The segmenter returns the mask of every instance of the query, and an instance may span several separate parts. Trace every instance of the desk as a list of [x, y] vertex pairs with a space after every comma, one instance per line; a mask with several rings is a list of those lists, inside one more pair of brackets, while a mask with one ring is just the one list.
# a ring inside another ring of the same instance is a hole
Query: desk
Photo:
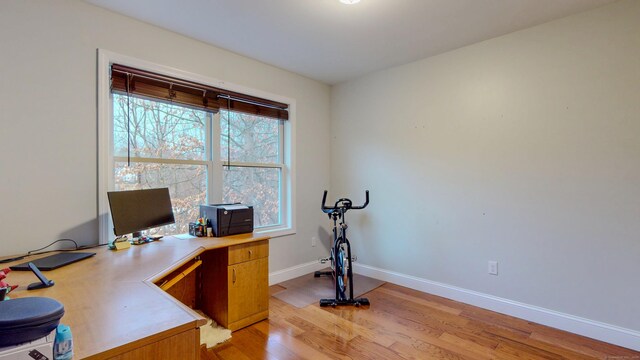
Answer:
[[[231, 262], [223, 263], [220, 256], [228, 254], [228, 261], [233, 261], [236, 251], [257, 242], [266, 243], [268, 252], [268, 237], [243, 234], [221, 238], [178, 239], [173, 237], [166, 237], [159, 241], [119, 251], [110, 251], [103, 247], [84, 251], [96, 252], [97, 256], [51, 271], [44, 272], [45, 276], [56, 282], [54, 287], [27, 292], [26, 286], [38, 279], [30, 272], [11, 272], [8, 277], [9, 283], [20, 284], [19, 288], [10, 293], [11, 298], [41, 296], [56, 299], [65, 306], [65, 314], [61, 321], [71, 327], [74, 339], [74, 359], [199, 359], [199, 327], [205, 324], [205, 319], [160, 289], [154, 284], [186, 263], [200, 256], [204, 259], [201, 271], [203, 280], [218, 281], [214, 278], [223, 276], [234, 281], [233, 274], [227, 274]], [[203, 297], [203, 307], [206, 313], [214, 312], [223, 313], [230, 311], [220, 294], [228, 294], [225, 288], [218, 292], [211, 288]], [[253, 316], [249, 321], [257, 322], [265, 318], [268, 311]], [[259, 288], [269, 289], [265, 274]], [[26, 260], [7, 264], [11, 266]]]

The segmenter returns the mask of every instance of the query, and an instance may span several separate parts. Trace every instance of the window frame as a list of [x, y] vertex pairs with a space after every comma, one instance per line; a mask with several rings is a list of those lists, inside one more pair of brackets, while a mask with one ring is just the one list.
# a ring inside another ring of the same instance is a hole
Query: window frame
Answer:
[[[103, 244], [112, 240], [113, 236], [107, 193], [115, 188], [115, 181], [113, 171], [116, 159], [113, 147], [113, 100], [110, 87], [110, 65], [115, 63], [217, 87], [227, 90], [289, 104], [289, 119], [281, 122], [283, 139], [280, 143], [282, 148], [282, 164], [275, 164], [281, 171], [281, 182], [280, 186], [281, 206], [280, 214], [281, 225], [256, 229], [254, 233], [277, 237], [295, 234], [295, 100], [290, 98], [238, 85], [120, 54], [98, 48], [97, 100], [98, 134], [98, 207], [99, 244]], [[219, 155], [220, 148], [219, 123], [215, 118], [221, 115], [214, 115], [206, 135], [209, 139], [211, 148], [208, 152], [208, 159], [196, 162], [209, 163], [211, 167], [207, 182], [208, 189], [207, 198], [210, 203], [222, 201], [222, 185], [223, 167], [226, 163], [226, 159], [221, 159]], [[245, 166], [248, 164], [232, 161], [231, 166]], [[166, 161], [166, 159], [154, 159], [154, 162]], [[261, 163], [257, 167], [272, 167]]]

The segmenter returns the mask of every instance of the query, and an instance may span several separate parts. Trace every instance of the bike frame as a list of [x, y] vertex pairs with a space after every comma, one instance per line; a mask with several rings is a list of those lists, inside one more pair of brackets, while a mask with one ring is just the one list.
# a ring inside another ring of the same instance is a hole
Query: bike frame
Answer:
[[[346, 212], [351, 209], [363, 209], [369, 204], [369, 192], [367, 189], [365, 203], [360, 206], [353, 206], [351, 200], [344, 198], [339, 199], [332, 208], [325, 205], [326, 201], [327, 191], [324, 192], [321, 210], [333, 218], [333, 242], [331, 258], [332, 258], [332, 271], [328, 272], [334, 276], [336, 294], [334, 299], [320, 299], [320, 306], [353, 305], [357, 306], [364, 305], [369, 305], [368, 299], [364, 298], [354, 299], [353, 294], [353, 284], [352, 257], [350, 243], [346, 236], [347, 225], [346, 222]], [[347, 264], [346, 275], [344, 269], [344, 259], [338, 257], [346, 250], [346, 258]], [[348, 298], [345, 293], [347, 289], [341, 289], [340, 280], [344, 286], [345, 277], [348, 284]], [[316, 273], [316, 276], [322, 275], [327, 273]], [[344, 278], [339, 279], [340, 275]], [[340, 223], [337, 222], [340, 218]]]

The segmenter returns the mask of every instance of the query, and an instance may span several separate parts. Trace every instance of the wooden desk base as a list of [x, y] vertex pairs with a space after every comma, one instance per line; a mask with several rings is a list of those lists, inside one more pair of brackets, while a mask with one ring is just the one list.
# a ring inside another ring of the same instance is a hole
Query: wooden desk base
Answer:
[[[11, 272], [8, 278], [10, 283], [22, 285], [10, 294], [12, 298], [36, 296], [50, 297], [65, 305], [65, 314], [61, 321], [71, 327], [74, 339], [74, 359], [152, 359], [156, 360], [199, 359], [199, 327], [205, 324], [206, 320], [188, 307], [157, 287], [156, 283], [195, 258], [208, 252], [226, 253], [225, 274], [231, 267], [228, 259], [239, 256], [244, 264], [255, 261], [263, 261], [264, 274], [259, 277], [268, 293], [267, 267], [268, 257], [257, 257], [256, 253], [265, 254], [265, 245], [258, 250], [251, 244], [264, 242], [268, 253], [268, 237], [245, 234], [221, 238], [204, 238], [182, 239], [167, 237], [160, 241], [138, 246], [119, 251], [110, 251], [103, 247], [94, 250], [97, 256], [45, 273], [48, 278], [55, 281], [55, 287], [31, 291], [26, 291], [26, 285], [37, 280], [31, 272]], [[242, 315], [242, 322], [237, 326], [244, 326], [268, 317], [268, 309], [256, 308]], [[227, 274], [228, 282], [233, 283], [232, 274]], [[14, 265], [21, 261], [7, 264]]]
[[200, 333], [199, 329], [192, 329], [145, 346], [137, 348], [117, 356], [109, 358], [109, 360], [147, 360], [170, 359], [199, 359], [200, 345]]

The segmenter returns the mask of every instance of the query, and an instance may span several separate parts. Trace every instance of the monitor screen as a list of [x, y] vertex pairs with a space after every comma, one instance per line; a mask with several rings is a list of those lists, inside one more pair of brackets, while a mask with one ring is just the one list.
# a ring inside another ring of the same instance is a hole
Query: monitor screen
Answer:
[[108, 196], [115, 235], [119, 236], [169, 224], [175, 223], [168, 187], [155, 189], [107, 192]]

